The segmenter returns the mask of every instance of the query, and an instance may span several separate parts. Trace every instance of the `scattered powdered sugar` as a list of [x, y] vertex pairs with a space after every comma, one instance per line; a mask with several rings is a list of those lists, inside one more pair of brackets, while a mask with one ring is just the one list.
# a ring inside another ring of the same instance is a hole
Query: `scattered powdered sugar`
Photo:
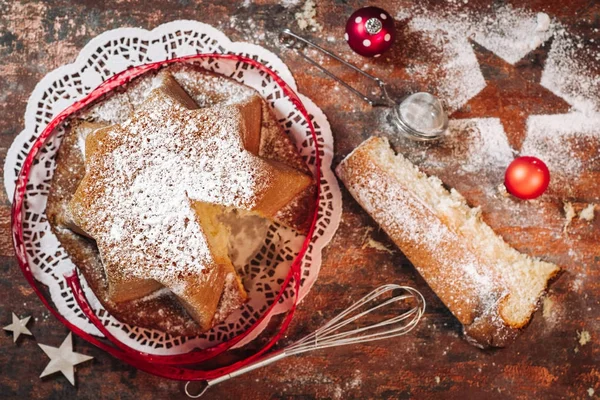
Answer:
[[129, 117], [133, 109], [129, 101], [129, 96], [125, 93], [121, 93], [115, 92], [106, 99], [98, 103], [81, 116], [85, 119], [89, 119], [101, 123], [121, 123], [126, 121]]
[[[578, 194], [578, 189], [573, 187], [583, 171], [598, 171], [600, 159], [595, 156], [581, 156], [582, 145], [597, 143], [600, 135], [600, 68], [600, 44], [570, 33], [561, 23], [544, 13], [536, 13], [506, 5], [490, 7], [489, 11], [466, 10], [451, 4], [443, 10], [432, 11], [423, 6], [402, 9], [396, 18], [406, 20], [409, 31], [420, 35], [421, 45], [431, 53], [431, 58], [411, 60], [406, 71], [416, 80], [429, 83], [433, 91], [443, 99], [450, 114], [464, 105], [487, 85], [470, 42], [478, 43], [511, 64], [515, 64], [530, 52], [545, 43], [551, 43], [539, 83], [574, 107], [570, 113], [558, 115], [529, 115], [527, 123], [527, 131], [521, 154], [537, 156], [547, 163], [554, 178], [550, 186], [561, 189], [553, 191], [562, 195]], [[439, 146], [454, 146], [461, 157], [460, 171], [475, 172], [485, 165], [487, 170], [509, 162], [511, 150], [506, 144], [506, 135], [498, 121], [478, 123], [450, 121], [449, 141]], [[487, 133], [484, 140], [470, 141], [468, 146], [459, 140], [461, 134], [472, 138], [476, 123], [478, 131]], [[433, 66], [429, 59], [436, 59]]]
[[[505, 167], [512, 161], [515, 151], [511, 147], [504, 133], [503, 127], [499, 119], [495, 118], [485, 118], [487, 119], [469, 120], [455, 120], [450, 123], [451, 129], [463, 131], [470, 125], [477, 133], [474, 137], [477, 138], [471, 142], [469, 156], [469, 160], [476, 165], [491, 165], [497, 167]], [[464, 166], [468, 169], [469, 162]]]
[[295, 14], [295, 18], [297, 22], [299, 29], [303, 30], [320, 31], [323, 29], [322, 25], [316, 20], [317, 12], [317, 6], [314, 0], [306, 0], [301, 10]]
[[300, 1], [301, 0], [281, 0], [280, 3], [283, 7], [288, 8], [294, 7], [298, 5]]
[[495, 118], [479, 118], [476, 119], [451, 120], [449, 123], [449, 129], [447, 137], [445, 137], [443, 146], [448, 146], [454, 149], [460, 148], [461, 144], [466, 145], [467, 149], [461, 157], [460, 169], [466, 172], [475, 172], [482, 169], [488, 169], [492, 168], [501, 169], [505, 168], [514, 158], [515, 151], [511, 147], [507, 139], [502, 125], [499, 119]]
[[529, 117], [526, 136], [521, 151], [522, 155], [534, 156], [539, 158], [547, 164], [552, 176], [550, 188], [558, 192], [568, 194], [567, 189], [574, 185], [582, 173], [597, 170], [600, 165], [600, 153], [596, 151], [589, 155], [590, 150], [595, 149], [600, 150], [600, 113], [590, 116], [577, 112], [567, 114], [545, 115], [537, 115]]
[[543, 309], [542, 314], [546, 324], [549, 328], [553, 328], [557, 326], [561, 323], [565, 313], [564, 306], [549, 293], [544, 299], [542, 304]]
[[[209, 73], [200, 73], [191, 66], [184, 65], [180, 65], [170, 69], [171, 74], [179, 84], [188, 94], [192, 94], [193, 99], [201, 109], [218, 103], [228, 105], [239, 104], [257, 93], [251, 88], [240, 84], [236, 82], [225, 79], [221, 76], [214, 75]], [[197, 89], [202, 88], [202, 90]]]
[[[557, 95], [565, 99], [575, 110], [583, 113], [587, 116], [593, 116], [600, 112], [600, 67], [600, 49], [597, 45], [595, 50], [582, 45], [583, 40], [567, 34], [565, 30], [560, 30], [556, 34], [545, 65], [541, 80], [541, 84]], [[581, 59], [587, 55], [593, 61], [585, 63]], [[589, 56], [590, 52], [595, 52], [595, 57]], [[597, 66], [595, 71], [590, 67], [595, 64]]]
[[595, 204], [589, 204], [583, 209], [582, 209], [579, 215], [579, 219], [584, 220], [589, 222], [593, 220], [594, 216]]
[[[500, 182], [506, 168], [514, 158], [516, 152], [509, 144], [502, 124], [498, 118], [474, 118], [466, 119], [449, 120], [448, 130], [441, 140], [430, 144], [416, 143], [406, 140], [395, 143], [402, 151], [410, 161], [418, 165], [429, 173], [444, 175], [444, 171], [451, 170], [453, 174], [461, 175], [486, 174], [493, 185], [488, 188], [490, 192], [495, 192], [494, 188]], [[480, 176], [479, 180], [483, 181]]]
[[458, 109], [485, 87], [485, 81], [478, 64], [477, 59], [466, 36], [456, 20], [447, 19], [434, 15], [427, 14], [413, 16], [408, 24], [410, 30], [422, 33], [424, 37], [438, 54], [441, 59], [434, 65], [428, 64], [414, 64], [409, 70], [415, 77], [427, 80], [431, 75], [434, 79], [437, 95], [444, 100], [447, 108], [451, 112]]
[[[563, 97], [579, 110], [598, 109], [599, 100], [597, 94], [600, 90], [600, 76], [592, 71], [590, 63], [582, 63], [579, 56], [588, 55], [590, 59], [600, 60], [600, 53], [597, 48], [590, 47], [582, 38], [569, 34], [559, 22], [551, 20], [547, 14], [530, 12], [522, 9], [516, 9], [509, 5], [494, 8], [488, 15], [471, 11], [457, 11], [451, 7], [445, 11], [431, 11], [419, 6], [402, 10], [396, 18], [407, 20], [409, 31], [423, 33], [435, 50], [440, 52], [442, 60], [438, 68], [446, 74], [435, 74], [437, 81], [435, 85], [444, 99], [449, 102], [451, 111], [458, 108], [485, 86], [481, 73], [469, 41], [473, 40], [502, 58], [510, 64], [514, 64], [548, 40], [554, 38], [548, 57], [541, 84], [556, 94]], [[417, 71], [420, 65], [414, 65], [409, 67]], [[452, 98], [455, 93], [459, 98]]]
[[516, 10], [509, 6], [501, 6], [492, 15], [484, 16], [466, 12], [433, 12], [419, 7], [402, 13], [399, 17], [408, 19], [408, 26], [411, 32], [423, 33], [425, 39], [441, 59], [436, 66], [415, 65], [411, 67], [414, 73], [423, 74], [424, 69], [434, 69], [430, 72], [436, 79], [435, 85], [440, 97], [445, 100], [450, 111], [458, 109], [485, 87], [485, 82], [469, 40], [472, 40], [492, 51], [509, 63], [514, 64], [545, 41], [552, 35], [552, 31], [545, 27], [545, 17], [521, 10]]
[[510, 6], [503, 6], [496, 10], [494, 14], [486, 17], [477, 22], [473, 21], [473, 25], [467, 32], [472, 39], [511, 64], [515, 64], [528, 53], [537, 48], [552, 36], [552, 30], [550, 30], [550, 19], [548, 15], [543, 13], [536, 14], [520, 9], [515, 9]]

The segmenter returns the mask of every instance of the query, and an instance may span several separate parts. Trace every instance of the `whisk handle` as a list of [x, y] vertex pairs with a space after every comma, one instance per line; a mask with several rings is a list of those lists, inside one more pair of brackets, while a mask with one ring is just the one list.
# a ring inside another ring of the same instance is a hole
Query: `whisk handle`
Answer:
[[284, 351], [280, 351], [257, 361], [235, 371], [217, 378], [205, 381], [205, 384], [200, 392], [195, 394], [190, 393], [189, 388], [190, 381], [187, 382], [185, 386], [185, 392], [188, 397], [196, 399], [202, 397], [210, 387], [246, 373], [263, 367], [271, 364], [290, 355]]
[[263, 367], [271, 364], [275, 362], [288, 356], [288, 354], [284, 351], [279, 352], [259, 360], [255, 362], [228, 374], [211, 380], [208, 380], [207, 383], [210, 386], [223, 382], [235, 377], [242, 375], [246, 373]]

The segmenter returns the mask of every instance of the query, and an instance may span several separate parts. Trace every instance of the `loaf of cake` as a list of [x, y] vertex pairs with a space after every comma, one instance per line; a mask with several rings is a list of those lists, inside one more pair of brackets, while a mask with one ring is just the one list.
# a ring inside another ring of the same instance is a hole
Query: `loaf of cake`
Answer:
[[407, 257], [433, 290], [461, 323], [469, 342], [482, 347], [503, 347], [512, 341], [523, 327], [529, 322], [548, 283], [560, 271], [556, 265], [520, 253], [511, 247], [481, 219], [479, 209], [469, 207], [463, 197], [454, 190], [448, 191], [436, 177], [428, 177], [400, 154], [395, 154], [386, 138], [372, 137], [364, 142], [342, 161], [335, 171], [353, 197], [373, 218]]

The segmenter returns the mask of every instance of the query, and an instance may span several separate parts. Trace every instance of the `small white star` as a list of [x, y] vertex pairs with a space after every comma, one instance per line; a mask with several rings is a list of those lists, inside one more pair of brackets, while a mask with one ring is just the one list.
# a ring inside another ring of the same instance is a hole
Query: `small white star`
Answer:
[[13, 342], [16, 342], [21, 334], [29, 335], [33, 335], [26, 326], [31, 317], [29, 316], [20, 320], [14, 312], [12, 314], [12, 324], [6, 326], [2, 329], [13, 332]]
[[41, 344], [39, 344], [40, 347], [50, 359], [50, 361], [40, 376], [40, 378], [50, 375], [57, 372], [61, 372], [69, 381], [73, 385], [75, 384], [74, 373], [74, 366], [78, 364], [92, 359], [93, 357], [78, 353], [72, 351], [72, 335], [70, 332], [59, 348], [54, 347]]

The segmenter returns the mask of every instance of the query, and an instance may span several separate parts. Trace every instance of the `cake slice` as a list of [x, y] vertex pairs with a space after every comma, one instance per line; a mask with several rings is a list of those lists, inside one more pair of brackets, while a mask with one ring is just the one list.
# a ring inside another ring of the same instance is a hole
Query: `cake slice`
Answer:
[[428, 177], [401, 155], [396, 155], [385, 138], [374, 137], [365, 141], [341, 162], [336, 172], [356, 201], [367, 211], [404, 253], [443, 302], [463, 325], [465, 333], [472, 343], [481, 346], [504, 346], [515, 338], [519, 330], [529, 322], [539, 300], [549, 282], [560, 270], [556, 265], [520, 253], [511, 247], [481, 219], [479, 209], [469, 207], [463, 197], [455, 190], [447, 191], [436, 177]]

